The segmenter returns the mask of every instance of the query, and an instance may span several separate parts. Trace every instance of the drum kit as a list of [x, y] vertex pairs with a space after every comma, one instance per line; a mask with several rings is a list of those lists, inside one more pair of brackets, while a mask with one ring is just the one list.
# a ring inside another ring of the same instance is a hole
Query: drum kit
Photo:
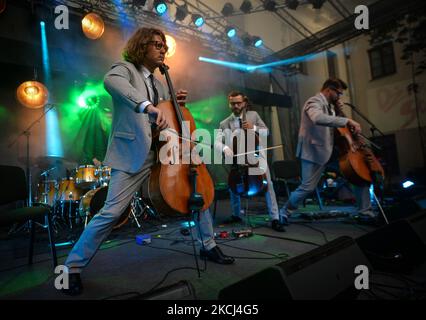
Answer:
[[[55, 180], [49, 178], [49, 172], [56, 168], [52, 168], [41, 173], [36, 192], [35, 203], [52, 207], [53, 219], [56, 231], [58, 226], [65, 226], [66, 228], [73, 229], [80, 226], [86, 227], [89, 222], [100, 210], [103, 206], [106, 200], [111, 173], [111, 168], [106, 166], [81, 165], [70, 171], [67, 170], [67, 177]], [[156, 215], [155, 211], [148, 205], [144, 201], [139, 195], [139, 193], [135, 193], [131, 202], [122, 215], [116, 224], [113, 229], [118, 229], [129, 221], [129, 217], [141, 229], [141, 225], [139, 219], [148, 215]]]

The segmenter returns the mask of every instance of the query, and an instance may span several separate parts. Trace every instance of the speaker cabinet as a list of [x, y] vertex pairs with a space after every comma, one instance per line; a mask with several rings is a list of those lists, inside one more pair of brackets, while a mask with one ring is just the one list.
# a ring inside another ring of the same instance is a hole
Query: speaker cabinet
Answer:
[[391, 223], [358, 238], [356, 241], [375, 269], [386, 272], [403, 273], [411, 273], [414, 268], [426, 261], [426, 219], [425, 210], [407, 219], [398, 220]]
[[365, 265], [371, 270], [369, 262], [354, 240], [348, 236], [343, 236], [309, 252], [273, 266], [227, 287], [221, 290], [219, 294], [219, 299], [263, 299], [308, 300], [353, 299], [358, 295], [358, 291], [354, 288], [355, 268], [359, 265]]

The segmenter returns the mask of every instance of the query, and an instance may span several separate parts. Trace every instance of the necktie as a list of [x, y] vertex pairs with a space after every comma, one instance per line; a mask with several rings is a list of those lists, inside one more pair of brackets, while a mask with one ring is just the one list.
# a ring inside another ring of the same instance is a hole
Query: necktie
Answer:
[[153, 101], [152, 101], [155, 107], [156, 106], [157, 106], [159, 98], [158, 92], [156, 88], [154, 83], [154, 79], [153, 74], [150, 74], [149, 79], [150, 77], [152, 89], [154, 93]]
[[238, 118], [239, 122], [239, 127], [242, 128], [242, 119], [240, 118]]

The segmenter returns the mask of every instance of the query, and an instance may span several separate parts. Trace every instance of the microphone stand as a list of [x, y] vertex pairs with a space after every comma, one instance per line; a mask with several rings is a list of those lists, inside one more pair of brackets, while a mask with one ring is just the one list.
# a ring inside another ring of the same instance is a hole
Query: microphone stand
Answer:
[[8, 146], [8, 148], [10, 148], [18, 141], [21, 136], [26, 136], [26, 172], [28, 187], [28, 197], [27, 204], [30, 208], [32, 205], [32, 181], [30, 165], [30, 140], [31, 130], [33, 126], [37, 123], [52, 109], [57, 105], [55, 104], [47, 104], [43, 107], [49, 106], [50, 107], [46, 110], [45, 110], [43, 114], [33, 122], [24, 130], [17, 136], [15, 140], [11, 142]]
[[377, 131], [381, 136], [385, 136], [385, 134], [381, 131], [364, 115], [353, 105], [349, 103], [343, 103], [348, 106], [363, 119], [370, 125], [370, 130], [374, 139], [375, 135], [375, 131]]

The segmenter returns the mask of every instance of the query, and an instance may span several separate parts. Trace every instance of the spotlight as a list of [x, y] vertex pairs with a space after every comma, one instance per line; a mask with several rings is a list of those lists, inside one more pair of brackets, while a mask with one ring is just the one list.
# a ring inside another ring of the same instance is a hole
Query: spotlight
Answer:
[[47, 89], [42, 83], [35, 81], [26, 81], [19, 86], [17, 90], [17, 97], [19, 102], [26, 107], [34, 109], [41, 108], [48, 102], [48, 96], [49, 94]]
[[233, 38], [236, 34], [236, 29], [233, 27], [229, 26], [225, 28], [225, 31], [227, 35], [229, 38]]
[[414, 184], [415, 186], [415, 183], [409, 180], [405, 181], [402, 183], [403, 188], [406, 189], [413, 186]]
[[224, 16], [229, 16], [233, 14], [234, 10], [234, 8], [232, 4], [228, 2], [226, 2], [221, 12]]
[[204, 23], [205, 22], [203, 17], [199, 14], [192, 14], [192, 21], [197, 27], [201, 27]]
[[176, 50], [176, 43], [175, 39], [171, 36], [169, 35], [165, 35], [166, 39], [166, 43], [168, 47], [168, 50], [166, 54], [166, 58], [169, 58], [175, 54]]
[[95, 89], [91, 88], [85, 88], [82, 93], [78, 96], [77, 100], [77, 104], [80, 108], [85, 109], [93, 109], [99, 107], [100, 103], [100, 98], [98, 93]]
[[154, 2], [153, 4], [156, 11], [160, 16], [164, 14], [167, 10], [167, 5], [165, 1], [158, 0], [154, 0]]
[[308, 1], [312, 4], [314, 9], [321, 9], [322, 5], [324, 4], [325, 0], [310, 0]]
[[258, 47], [262, 46], [263, 42], [263, 40], [259, 37], [256, 36], [252, 38], [252, 43], [255, 47], [259, 48]]
[[184, 5], [178, 6], [176, 8], [176, 12], [175, 16], [176, 20], [181, 21], [183, 21], [185, 19], [188, 14], [188, 8], [186, 2]]
[[240, 8], [241, 11], [247, 14], [248, 13], [251, 11], [252, 7], [252, 3], [248, 0], [244, 0], [241, 5]]
[[98, 15], [95, 13], [90, 13], [86, 15], [85, 15], [81, 22], [82, 24], [82, 28], [83, 32], [87, 38], [94, 40], [98, 39], [103, 35], [105, 26], [104, 27], [104, 22], [102, 18]]
[[299, 1], [297, 0], [286, 0], [286, 4], [289, 9], [296, 10], [299, 4]]
[[276, 9], [276, 5], [277, 5], [276, 1], [268, 0], [266, 0], [263, 5], [265, 9], [266, 10], [271, 11], [275, 11]]

